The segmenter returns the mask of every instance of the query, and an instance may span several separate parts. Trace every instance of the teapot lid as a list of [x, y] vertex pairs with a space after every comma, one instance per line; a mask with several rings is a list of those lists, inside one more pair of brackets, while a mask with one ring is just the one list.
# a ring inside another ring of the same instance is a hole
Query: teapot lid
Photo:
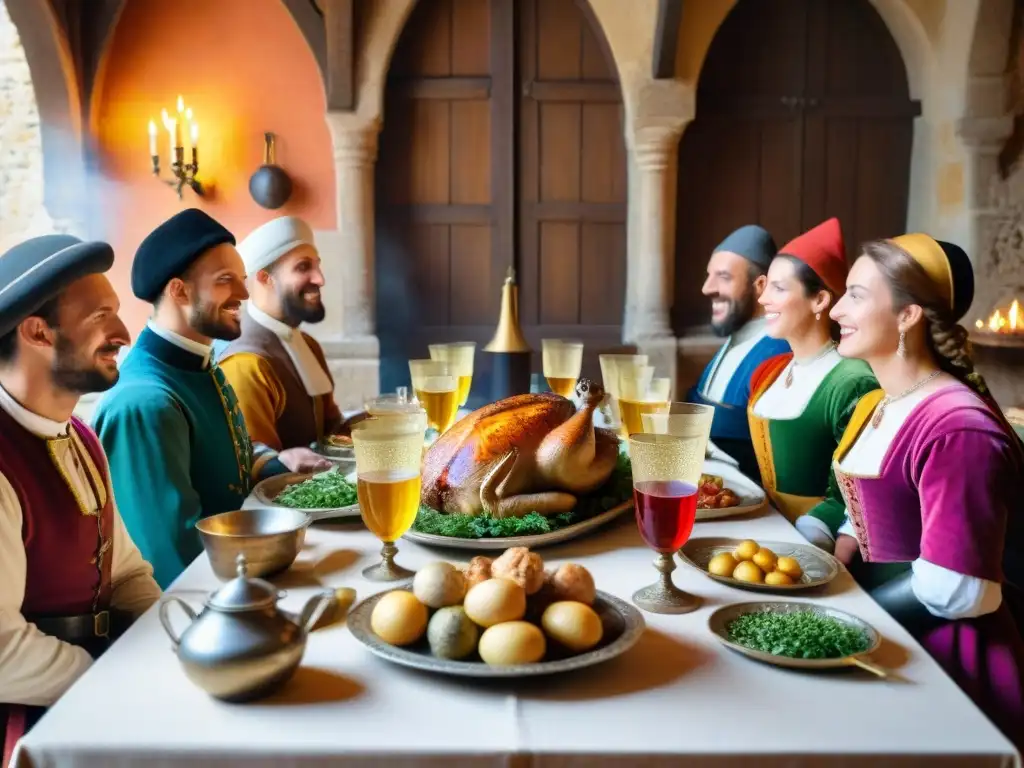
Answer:
[[239, 553], [236, 559], [236, 568], [237, 576], [226, 584], [211, 597], [208, 604], [211, 608], [226, 611], [236, 612], [261, 609], [275, 605], [278, 598], [278, 589], [268, 582], [257, 578], [247, 578], [247, 561], [243, 553]]

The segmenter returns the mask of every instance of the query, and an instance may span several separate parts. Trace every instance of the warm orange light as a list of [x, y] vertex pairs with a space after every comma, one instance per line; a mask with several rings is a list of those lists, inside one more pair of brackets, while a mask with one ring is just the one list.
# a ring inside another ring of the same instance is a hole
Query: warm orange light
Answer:
[[1024, 332], [1024, 314], [1018, 300], [1015, 298], [1005, 314], [1000, 309], [996, 309], [990, 316], [986, 322], [979, 320], [975, 323], [978, 329], [986, 329], [991, 332], [1000, 333], [1013, 333]]
[[183, 98], [180, 94], [177, 101], [177, 111], [179, 114], [183, 112], [185, 108], [184, 105]]

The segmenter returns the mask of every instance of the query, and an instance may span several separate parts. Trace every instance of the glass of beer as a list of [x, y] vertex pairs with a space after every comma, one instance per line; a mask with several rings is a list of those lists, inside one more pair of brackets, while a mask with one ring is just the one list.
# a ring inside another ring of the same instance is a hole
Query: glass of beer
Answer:
[[426, 412], [428, 425], [441, 434], [447, 431], [455, 422], [459, 406], [458, 399], [459, 392], [457, 380], [453, 375], [425, 377], [422, 381], [419, 395], [420, 403]]
[[448, 374], [456, 377], [458, 385], [458, 407], [464, 406], [467, 402], [471, 386], [474, 368], [474, 359], [476, 346], [475, 342], [464, 341], [441, 344], [433, 344], [428, 346], [432, 360], [447, 362], [449, 366]]
[[707, 438], [699, 432], [690, 436], [640, 433], [629, 436], [629, 450], [632, 467], [635, 511], [638, 528], [645, 543], [659, 555], [653, 564], [660, 574], [658, 581], [635, 592], [631, 599], [639, 608], [653, 613], [680, 614], [695, 610], [700, 604], [700, 599], [679, 589], [672, 581], [671, 574], [675, 568], [674, 555], [689, 539], [695, 521], [699, 479], [702, 470]]
[[551, 391], [563, 397], [570, 398], [574, 394], [576, 385], [581, 372], [584, 346], [584, 342], [552, 339], [542, 339], [542, 350], [543, 372], [549, 387]]
[[447, 362], [430, 359], [411, 359], [409, 363], [412, 387], [415, 399], [422, 402], [422, 384], [428, 377], [450, 375], [450, 367]]
[[611, 425], [616, 426], [620, 424], [620, 417], [618, 408], [620, 371], [625, 372], [638, 366], [647, 366], [648, 356], [641, 354], [600, 354], [599, 359], [603, 384], [606, 394]]
[[356, 460], [357, 492], [362, 519], [369, 530], [383, 543], [381, 562], [364, 570], [361, 575], [372, 581], [395, 581], [411, 577], [415, 574], [393, 562], [398, 549], [394, 544], [413, 524], [419, 508], [421, 484], [420, 465], [427, 422], [425, 411], [417, 416], [405, 413], [402, 418], [369, 419], [354, 425], [352, 432]]
[[620, 371], [619, 382], [619, 397], [618, 402], [620, 418], [620, 428], [622, 437], [628, 439], [630, 434], [643, 432], [642, 414], [662, 412], [669, 410], [668, 396], [661, 398], [651, 387], [653, 371], [653, 366], [637, 366], [624, 373]]

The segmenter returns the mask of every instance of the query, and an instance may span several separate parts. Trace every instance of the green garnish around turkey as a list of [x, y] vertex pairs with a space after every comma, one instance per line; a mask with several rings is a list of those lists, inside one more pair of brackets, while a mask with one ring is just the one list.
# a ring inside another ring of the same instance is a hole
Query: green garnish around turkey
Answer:
[[627, 455], [620, 454], [616, 467], [603, 486], [592, 493], [579, 498], [577, 505], [568, 512], [546, 517], [536, 512], [531, 512], [521, 517], [496, 519], [485, 513], [477, 516], [453, 513], [443, 513], [422, 504], [412, 528], [416, 532], [450, 537], [470, 539], [516, 537], [549, 533], [596, 516], [631, 499], [633, 494], [631, 464]]
[[346, 507], [357, 503], [357, 492], [356, 485], [347, 481], [343, 475], [332, 469], [317, 474], [299, 483], [289, 486], [275, 498], [275, 502], [284, 506], [301, 509], [320, 509]]
[[869, 647], [869, 639], [865, 632], [829, 616], [808, 610], [786, 613], [766, 610], [746, 614], [732, 621], [726, 627], [728, 640], [751, 649], [779, 656], [801, 659], [828, 659], [841, 658], [865, 652]]

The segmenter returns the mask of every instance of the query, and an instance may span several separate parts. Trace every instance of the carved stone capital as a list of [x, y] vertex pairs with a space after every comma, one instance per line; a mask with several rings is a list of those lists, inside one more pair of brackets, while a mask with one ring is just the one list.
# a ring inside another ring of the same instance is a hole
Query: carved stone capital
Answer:
[[965, 117], [958, 120], [956, 124], [956, 134], [962, 141], [965, 147], [981, 152], [991, 152], [998, 153], [1013, 130], [1013, 115], [1006, 114], [998, 117]]
[[381, 124], [378, 120], [367, 121], [349, 112], [328, 112], [326, 117], [332, 136], [335, 164], [340, 167], [357, 168], [372, 167], [377, 160], [378, 140]]
[[659, 171], [667, 169], [669, 165], [676, 161], [676, 153], [683, 129], [681, 125], [648, 126], [638, 129], [635, 135], [633, 143], [633, 150], [637, 165], [641, 169], [647, 171]]

